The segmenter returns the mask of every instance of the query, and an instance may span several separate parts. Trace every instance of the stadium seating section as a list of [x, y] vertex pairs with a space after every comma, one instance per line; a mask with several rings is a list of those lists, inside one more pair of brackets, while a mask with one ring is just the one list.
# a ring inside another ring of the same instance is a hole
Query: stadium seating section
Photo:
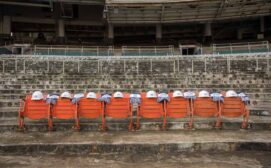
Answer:
[[[31, 100], [31, 96], [27, 95], [21, 104], [19, 112], [19, 128], [24, 129], [24, 118], [27, 118], [35, 120], [46, 119], [48, 120], [48, 127], [51, 131], [53, 127], [53, 120], [58, 119], [62, 120], [66, 119], [70, 119], [74, 120], [74, 128], [80, 130], [80, 118], [98, 118], [102, 120], [101, 126], [102, 130], [106, 130], [106, 118], [117, 119], [129, 119], [128, 130], [132, 130], [134, 125], [133, 118], [134, 116], [136, 119], [136, 129], [140, 129], [140, 119], [146, 118], [149, 119], [161, 119], [163, 124], [161, 128], [166, 130], [167, 126], [167, 119], [172, 118], [178, 119], [179, 118], [188, 118], [188, 128], [193, 128], [193, 122], [194, 116], [212, 118], [216, 119], [213, 127], [221, 127], [221, 121], [222, 117], [234, 117], [236, 118], [243, 117], [242, 128], [247, 128], [248, 124], [249, 111], [246, 106], [246, 104], [242, 101], [240, 97], [225, 97], [224, 101], [215, 101], [209, 97], [196, 97], [196, 99], [180, 97], [173, 97], [172, 92], [168, 93], [169, 101], [158, 102], [156, 98], [148, 98], [144, 91], [141, 95], [141, 102], [138, 104], [133, 104], [130, 100], [130, 93], [124, 93], [124, 97], [121, 98], [111, 97], [110, 102], [102, 101], [99, 93], [97, 99], [91, 99], [84, 97], [75, 102], [70, 100], [72, 99], [58, 98], [55, 104], [48, 103], [44, 100]], [[131, 108], [136, 106], [136, 116], [133, 115], [133, 108]]]

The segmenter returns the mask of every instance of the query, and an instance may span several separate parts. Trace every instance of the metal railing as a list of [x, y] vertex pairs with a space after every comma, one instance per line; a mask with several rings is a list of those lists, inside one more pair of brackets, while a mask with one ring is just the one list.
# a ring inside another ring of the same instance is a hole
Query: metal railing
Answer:
[[57, 46], [53, 45], [55, 46], [35, 46], [31, 49], [31, 53], [29, 54], [38, 55], [42, 55], [51, 56], [49, 55], [57, 56], [55, 55], [62, 56], [110, 56], [114, 55], [114, 48], [111, 46], [105, 46], [107, 47], [101, 46], [80, 46], [82, 47], [74, 46]]
[[168, 46], [122, 46], [122, 51], [121, 49], [122, 56], [170, 56], [174, 55], [174, 46], [170, 45]]
[[252, 53], [265, 52], [269, 52], [269, 42], [267, 41], [262, 41], [260, 42], [254, 42], [238, 43], [234, 43], [218, 44], [214, 44], [210, 47], [212, 47], [212, 53], [215, 54], [229, 54], [246, 53]]
[[[47, 73], [51, 72], [52, 68], [55, 70], [51, 65], [57, 65], [59, 73], [63, 73], [64, 74], [68, 71], [72, 71], [75, 73], [84, 73], [84, 68], [91, 68], [87, 73], [102, 73], [109, 73], [103, 71], [104, 68], [108, 70], [110, 69], [123, 72], [124, 73], [129, 69], [135, 71], [138, 75], [146, 71], [151, 72], [155, 69], [159, 69], [163, 71], [158, 64], [162, 64], [167, 67], [171, 69], [172, 73], [182, 72], [187, 71], [183, 68], [189, 68], [191, 73], [194, 73], [196, 64], [200, 62], [203, 66], [201, 72], [208, 72], [208, 66], [212, 66], [214, 60], [219, 62], [223, 61], [226, 62], [226, 66], [223, 67], [227, 73], [232, 73], [232, 62], [235, 61], [252, 61], [254, 66], [248, 68], [253, 69], [253, 67], [256, 73], [259, 70], [264, 71], [267, 75], [271, 75], [270, 70], [271, 53], [260, 53], [254, 54], [250, 54], [239, 54], [217, 55], [205, 55], [190, 57], [192, 56], [182, 56], [178, 55], [170, 56], [138, 56], [133, 59], [129, 56], [121, 56], [101, 57], [97, 56], [95, 57], [81, 56], [77, 57], [71, 56], [53, 56], [55, 57], [47, 56], [42, 56], [38, 57], [33, 55], [5, 55], [0, 57], [0, 66], [2, 69], [0, 73], [9, 73], [10, 70], [14, 73], [32, 73], [38, 69], [42, 69], [42, 73]], [[146, 66], [141, 66], [142, 61], [143, 62], [148, 64], [147, 68], [146, 70]], [[183, 61], [186, 63], [183, 65], [179, 65]], [[163, 70], [168, 71], [168, 68]], [[264, 65], [261, 63], [264, 62]], [[132, 67], [136, 69], [130, 68]]]

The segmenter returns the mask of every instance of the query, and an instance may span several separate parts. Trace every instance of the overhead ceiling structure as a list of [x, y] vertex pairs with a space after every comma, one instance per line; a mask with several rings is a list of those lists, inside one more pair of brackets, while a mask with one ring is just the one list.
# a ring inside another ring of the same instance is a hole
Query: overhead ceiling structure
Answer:
[[90, 5], [103, 5], [105, 4], [105, 0], [0, 0], [0, 4], [11, 5], [24, 6], [41, 7], [51, 7], [52, 3], [64, 3], [73, 4]]
[[104, 15], [109, 23], [116, 24], [133, 24], [138, 23], [138, 24], [171, 23], [194, 22], [206, 22], [210, 21], [231, 19], [263, 16], [271, 14], [271, 0], [128, 0], [106, 0], [105, 6]]

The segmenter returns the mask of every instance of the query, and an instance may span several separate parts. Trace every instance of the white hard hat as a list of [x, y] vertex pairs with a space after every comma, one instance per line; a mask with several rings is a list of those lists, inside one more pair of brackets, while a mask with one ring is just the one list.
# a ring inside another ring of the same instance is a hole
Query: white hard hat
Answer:
[[35, 91], [32, 95], [31, 100], [42, 100], [43, 99], [43, 95], [41, 91]]
[[199, 92], [199, 96], [197, 97], [210, 97], [210, 95], [208, 91], [204, 90], [203, 90]]
[[230, 90], [226, 92], [226, 97], [238, 97], [237, 93], [235, 91], [231, 90]]
[[146, 97], [149, 98], [157, 98], [157, 93], [156, 92], [151, 90], [152, 91], [148, 91]]
[[96, 99], [97, 97], [95, 92], [89, 92], [86, 97], [87, 98], [89, 98]]
[[173, 97], [183, 97], [183, 93], [181, 91], [177, 90], [173, 92]]
[[71, 99], [72, 97], [70, 93], [68, 92], [64, 92], [61, 94], [61, 98], [67, 98]]
[[113, 97], [118, 98], [123, 98], [124, 97], [123, 93], [122, 93], [118, 91], [114, 93]]

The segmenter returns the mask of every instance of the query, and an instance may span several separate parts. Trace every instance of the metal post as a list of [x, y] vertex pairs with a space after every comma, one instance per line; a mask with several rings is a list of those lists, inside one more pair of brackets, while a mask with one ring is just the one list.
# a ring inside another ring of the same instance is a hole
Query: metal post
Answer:
[[98, 74], [100, 71], [100, 61], [98, 59], [98, 65], [97, 70], [98, 68]]
[[267, 73], [269, 77], [270, 75], [270, 58], [267, 58]]
[[173, 68], [174, 74], [176, 72], [175, 68], [176, 70], [175, 59], [173, 62]]
[[230, 59], [231, 58], [227, 57], [227, 70], [229, 74], [231, 71], [231, 64]]
[[153, 67], [151, 66], [153, 66], [152, 61], [152, 59], [150, 59], [150, 71], [152, 72], [153, 71]]
[[26, 73], [25, 60], [24, 58], [23, 65], [23, 72]]
[[178, 55], [177, 65], [177, 69], [179, 73], [180, 72], [179, 61], [180, 61], [179, 56], [181, 55]]
[[123, 67], [124, 71], [125, 74], [126, 70], [126, 62], [125, 59], [123, 63], [125, 64], [123, 64], [124, 68]]
[[259, 65], [258, 61], [259, 63], [258, 58], [257, 56], [256, 61], [256, 67], [255, 72], [258, 72], [259, 67], [258, 63]]
[[2, 71], [4, 74], [5, 68], [5, 61], [3, 59], [2, 63], [3, 61]]
[[65, 72], [65, 61], [63, 59], [63, 75]]
[[49, 60], [47, 60], [47, 70], [48, 74], [50, 71], [50, 67]]
[[15, 58], [15, 72], [17, 72], [17, 58]]
[[80, 71], [80, 60], [78, 58], [78, 67], [77, 68], [79, 74]]
[[96, 52], [98, 57], [99, 55], [99, 47], [97, 45], [97, 51]]
[[194, 73], [194, 63], [192, 59], [191, 65], [192, 67], [191, 66], [192, 70], [192, 73]]
[[205, 74], [207, 71], [207, 61], [205, 56], [204, 60], [204, 64]]
[[137, 60], [137, 74], [139, 74], [139, 62]]

